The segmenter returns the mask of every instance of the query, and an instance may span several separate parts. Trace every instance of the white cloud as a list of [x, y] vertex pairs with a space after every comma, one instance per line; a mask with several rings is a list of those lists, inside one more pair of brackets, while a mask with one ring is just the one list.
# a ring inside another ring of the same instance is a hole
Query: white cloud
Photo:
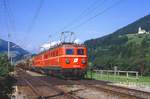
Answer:
[[60, 43], [60, 41], [54, 41], [50, 43], [50, 42], [45, 43], [41, 45], [40, 49], [41, 51], [46, 50], [50, 48], [55, 45]]
[[76, 39], [74, 42], [74, 43], [81, 44], [83, 42], [79, 39]]
[[[54, 41], [50, 43], [50, 42], [45, 43], [40, 46], [40, 51], [48, 50], [50, 48], [57, 44], [60, 44], [62, 42], [58, 41]], [[74, 43], [81, 44], [83, 42], [79, 39], [76, 39], [74, 42]]]

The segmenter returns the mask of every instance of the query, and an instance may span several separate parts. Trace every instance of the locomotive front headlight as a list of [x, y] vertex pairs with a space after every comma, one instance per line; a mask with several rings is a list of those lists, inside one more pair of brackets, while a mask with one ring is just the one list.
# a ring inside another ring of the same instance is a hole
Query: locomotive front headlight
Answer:
[[68, 58], [66, 58], [66, 64], [69, 64], [70, 62]]
[[82, 64], [85, 64], [86, 63], [85, 59], [82, 59]]

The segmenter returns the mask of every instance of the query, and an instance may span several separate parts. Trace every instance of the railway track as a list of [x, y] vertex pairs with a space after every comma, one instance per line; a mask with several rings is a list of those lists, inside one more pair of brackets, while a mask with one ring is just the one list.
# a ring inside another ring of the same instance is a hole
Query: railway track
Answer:
[[[112, 94], [116, 94], [120, 96], [127, 97], [126, 99], [150, 99], [150, 93], [148, 92], [143, 91], [134, 89], [112, 85], [109, 84], [110, 82], [95, 80], [66, 80], [50, 77], [52, 78], [34, 78], [34, 81], [39, 82], [43, 85], [46, 86], [51, 89], [56, 91], [57, 93], [52, 95], [46, 96], [45, 97], [40, 93], [37, 90], [34, 84], [32, 84], [33, 78], [27, 78], [32, 75], [30, 75], [26, 73], [26, 76], [29, 76], [24, 78], [25, 79], [28, 81], [25, 81], [32, 90], [33, 88], [33, 90], [38, 97], [43, 97], [45, 98], [44, 99], [60, 96], [64, 96], [68, 98], [69, 99], [80, 99], [82, 98], [72, 94], [76, 92], [76, 91], [80, 91], [83, 89], [74, 91], [67, 92], [63, 90], [56, 87], [54, 86], [57, 85], [78, 85], [85, 86], [87, 90], [89, 87], [90, 89], [94, 89], [108, 93]], [[20, 72], [24, 72], [25, 75], [25, 72], [23, 71]], [[23, 78], [25, 76], [24, 74]], [[38, 84], [37, 86], [39, 86]]]
[[90, 88], [94, 88], [98, 90], [102, 90], [106, 92], [112, 93], [114, 94], [123, 95], [127, 97], [131, 97], [129, 98], [133, 99], [131, 98], [136, 99], [150, 99], [150, 92], [148, 92], [140, 90], [133, 89], [125, 87], [118, 86], [114, 85], [111, 85], [110, 82], [104, 81], [94, 80], [88, 81], [90, 80], [81, 80], [75, 81], [69, 80], [69, 82], [76, 84], [80, 84]]
[[[17, 71], [22, 79], [26, 84], [28, 87], [29, 85], [29, 88], [33, 91], [35, 96], [39, 99], [47, 99], [61, 96], [66, 98], [63, 99], [83, 99], [79, 97], [72, 94], [74, 91], [66, 92], [65, 91], [60, 89], [41, 79], [35, 77], [35, 78], [28, 74], [24, 71], [20, 69], [17, 69]], [[39, 91], [38, 85], [39, 86], [45, 86], [51, 90], [49, 93], [52, 94], [50, 93], [55, 93], [51, 95], [46, 94], [48, 95], [45, 95]]]
[[[93, 88], [98, 90], [107, 92], [108, 93], [116, 94], [128, 97], [131, 99], [133, 98], [134, 99], [150, 99], [150, 92], [143, 91], [129, 88], [117, 86], [109, 84], [110, 83], [112, 82], [103, 81], [95, 80], [68, 80], [58, 79], [60, 80], [56, 82], [59, 82], [68, 84], [77, 85], [85, 86], [87, 88]], [[59, 83], [55, 83], [58, 85], [59, 85]], [[58, 78], [54, 78], [52, 79], [57, 79]], [[47, 81], [45, 82], [48, 82], [48, 78]], [[47, 79], [42, 79], [45, 80]], [[51, 79], [53, 78], [49, 78]]]

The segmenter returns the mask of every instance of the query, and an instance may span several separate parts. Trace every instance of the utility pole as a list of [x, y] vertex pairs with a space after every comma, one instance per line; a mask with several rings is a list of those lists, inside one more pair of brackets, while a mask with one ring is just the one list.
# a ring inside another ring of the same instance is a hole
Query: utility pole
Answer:
[[10, 38], [10, 34], [8, 32], [8, 61], [10, 58], [10, 40], [9, 42]]
[[13, 57], [10, 51], [10, 36], [11, 36], [9, 32], [8, 35], [8, 53], [7, 51], [8, 57], [8, 61], [10, 61], [11, 66], [13, 63], [12, 57], [13, 59]]
[[11, 65], [13, 64], [13, 57], [10, 57]]

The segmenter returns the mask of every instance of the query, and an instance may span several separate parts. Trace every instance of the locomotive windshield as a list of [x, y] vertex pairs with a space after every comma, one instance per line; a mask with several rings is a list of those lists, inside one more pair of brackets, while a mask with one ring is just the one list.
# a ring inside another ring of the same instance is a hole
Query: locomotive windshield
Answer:
[[78, 49], [77, 52], [78, 55], [84, 55], [84, 50], [82, 49]]
[[72, 49], [66, 49], [66, 55], [73, 55], [74, 54], [74, 50]]

